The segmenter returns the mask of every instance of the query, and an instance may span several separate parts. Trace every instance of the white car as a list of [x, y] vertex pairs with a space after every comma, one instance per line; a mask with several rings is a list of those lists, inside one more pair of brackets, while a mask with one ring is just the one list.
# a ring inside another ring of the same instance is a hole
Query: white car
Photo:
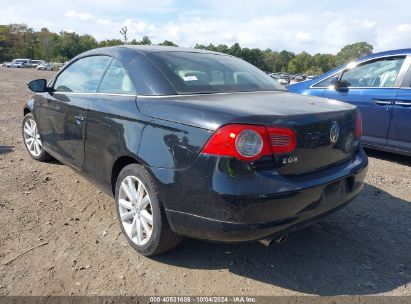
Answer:
[[27, 67], [26, 63], [21, 61], [12, 61], [10, 65], [10, 67], [15, 68], [23, 68]]
[[36, 69], [39, 70], [44, 70], [51, 71], [53, 69], [53, 65], [49, 63], [43, 63], [38, 65], [37, 65]]
[[288, 78], [282, 77], [277, 80], [281, 85], [285, 86], [289, 84], [290, 82], [290, 80]]
[[47, 63], [43, 60], [31, 60], [30, 62], [30, 66], [32, 67], [36, 67], [38, 66]]

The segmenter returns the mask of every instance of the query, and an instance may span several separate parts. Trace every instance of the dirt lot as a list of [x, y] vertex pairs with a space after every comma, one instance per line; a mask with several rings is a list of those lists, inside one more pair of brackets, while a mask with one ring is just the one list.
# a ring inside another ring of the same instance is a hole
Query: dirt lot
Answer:
[[[336, 214], [304, 230], [291, 234], [287, 243], [266, 248], [256, 243], [240, 245], [218, 244], [186, 239], [176, 250], [154, 259], [141, 257], [125, 242], [116, 220], [113, 200], [68, 167], [57, 162], [41, 163], [32, 160], [23, 147], [20, 130], [23, 104], [30, 94], [25, 84], [28, 80], [36, 78], [51, 78], [54, 72], [0, 68], [0, 295], [173, 295], [292, 295], [299, 294], [332, 295], [376, 294], [411, 295], [411, 159], [390, 154], [370, 151], [370, 164], [366, 187], [360, 196], [348, 207]], [[37, 245], [42, 245], [9, 262], [14, 257]]]

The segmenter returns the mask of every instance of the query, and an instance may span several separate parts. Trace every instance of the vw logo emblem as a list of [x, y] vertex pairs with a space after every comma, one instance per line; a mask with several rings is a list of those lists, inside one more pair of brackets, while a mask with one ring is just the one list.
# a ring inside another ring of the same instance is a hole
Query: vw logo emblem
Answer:
[[330, 133], [330, 139], [331, 143], [336, 143], [338, 141], [339, 137], [340, 130], [338, 125], [336, 121], [334, 121], [331, 126]]

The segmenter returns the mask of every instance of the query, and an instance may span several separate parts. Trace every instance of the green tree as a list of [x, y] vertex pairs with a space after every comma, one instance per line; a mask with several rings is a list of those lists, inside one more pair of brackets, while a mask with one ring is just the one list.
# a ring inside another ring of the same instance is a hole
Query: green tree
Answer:
[[291, 59], [288, 63], [287, 71], [290, 73], [295, 74], [299, 71], [298, 68], [298, 66], [295, 58]]
[[288, 68], [288, 72], [295, 74], [296, 73], [302, 73], [309, 69], [311, 66], [312, 61], [312, 57], [309, 53], [305, 52], [301, 52], [301, 53], [297, 55], [292, 59], [289, 61]]
[[82, 52], [96, 48], [98, 45], [97, 41], [96, 40], [93, 36], [89, 35], [83, 35], [79, 37], [80, 47], [80, 48]]
[[267, 71], [274, 72], [280, 70], [279, 61], [279, 55], [277, 51], [272, 51], [271, 49], [267, 49], [263, 51], [263, 55], [265, 64]]
[[72, 58], [78, 55], [84, 50], [81, 44], [81, 40], [80, 36], [76, 33], [72, 32], [68, 32], [62, 31], [58, 36], [54, 37], [53, 42], [54, 45], [53, 54], [54, 57], [61, 58], [67, 60]]
[[[321, 74], [330, 70], [336, 67], [336, 56], [331, 54], [324, 54], [316, 53], [312, 58], [312, 64], [311, 68], [313, 69], [315, 68], [317, 72], [316, 75]], [[312, 75], [314, 73], [308, 73], [307, 71], [307, 74], [311, 74]]]
[[278, 72], [286, 72], [288, 68], [288, 65], [291, 60], [295, 58], [295, 54], [292, 52], [287, 51], [285, 50], [281, 50], [283, 51], [279, 52], [279, 60], [278, 58], [279, 67]]
[[267, 70], [267, 66], [264, 60], [264, 56], [263, 52], [259, 49], [253, 48], [255, 49], [242, 48], [240, 55], [240, 58], [263, 70]]
[[215, 51], [227, 54], [229, 54], [229, 48], [228, 46], [224, 44], [222, 44], [218, 45], [215, 49]]
[[234, 43], [229, 49], [228, 52], [230, 55], [235, 56], [241, 58], [242, 52], [242, 50], [239, 44], [238, 43]]
[[[9, 24], [7, 25], [0, 25], [0, 61], [10, 60], [20, 57], [25, 57], [35, 59], [43, 59], [55, 61], [63, 61], [68, 60], [85, 51], [98, 47], [114, 46], [123, 44], [122, 39], [109, 39], [98, 42], [92, 35], [82, 35], [72, 32], [64, 32], [56, 33], [50, 32], [46, 27], [37, 32], [25, 24]], [[246, 47], [242, 48], [237, 42], [229, 47], [225, 44], [215, 45], [211, 43], [207, 45], [203, 44], [196, 44], [195, 48], [215, 51], [232, 55], [243, 59], [256, 66], [261, 69], [268, 71], [313, 74], [319, 74], [327, 71], [342, 63], [371, 53], [373, 49], [372, 45], [365, 42], [358, 42], [344, 47], [337, 55], [319, 53], [312, 56], [306, 52], [302, 52], [296, 56], [293, 52], [285, 50], [279, 52], [268, 49], [263, 51], [256, 48], [250, 49]], [[144, 36], [140, 41], [133, 39], [130, 44], [147, 45], [152, 43], [148, 36]], [[178, 46], [169, 40], [165, 40], [159, 45]], [[124, 32], [124, 38], [126, 38], [126, 28], [123, 28]]]
[[138, 41], [135, 39], [134, 39], [129, 43], [132, 45], [151, 45], [152, 43], [148, 36], [145, 36], [141, 39], [143, 40]]
[[161, 43], [159, 43], [159, 45], [168, 46], [178, 47], [179, 46], [171, 41], [167, 40], [166, 40]]
[[344, 46], [337, 55], [336, 58], [336, 64], [339, 65], [350, 61], [356, 59], [365, 55], [371, 54], [373, 50], [373, 46], [370, 44], [366, 42], [358, 42], [356, 43]]
[[0, 61], [10, 60], [13, 59], [14, 54], [13, 53], [12, 36], [8, 25], [0, 25]]
[[98, 45], [100, 47], [106, 47], [111, 46], [122, 45], [123, 43], [123, 41], [119, 39], [105, 39], [107, 40], [100, 41]]

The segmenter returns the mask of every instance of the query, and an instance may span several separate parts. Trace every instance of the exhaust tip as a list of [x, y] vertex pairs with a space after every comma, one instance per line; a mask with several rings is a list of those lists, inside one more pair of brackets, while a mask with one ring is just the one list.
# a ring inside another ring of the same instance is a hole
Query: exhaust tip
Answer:
[[260, 243], [265, 246], [268, 247], [270, 246], [272, 241], [274, 240], [271, 239], [261, 239], [263, 240], [259, 240], [259, 244]]
[[276, 244], [281, 244], [287, 241], [288, 237], [288, 235], [286, 234], [279, 236], [275, 238], [268, 238], [260, 240], [258, 242], [267, 247], [271, 245], [274, 240]]
[[288, 235], [286, 234], [284, 235], [282, 235], [275, 239], [275, 242], [279, 244], [281, 244], [287, 241], [288, 239]]

